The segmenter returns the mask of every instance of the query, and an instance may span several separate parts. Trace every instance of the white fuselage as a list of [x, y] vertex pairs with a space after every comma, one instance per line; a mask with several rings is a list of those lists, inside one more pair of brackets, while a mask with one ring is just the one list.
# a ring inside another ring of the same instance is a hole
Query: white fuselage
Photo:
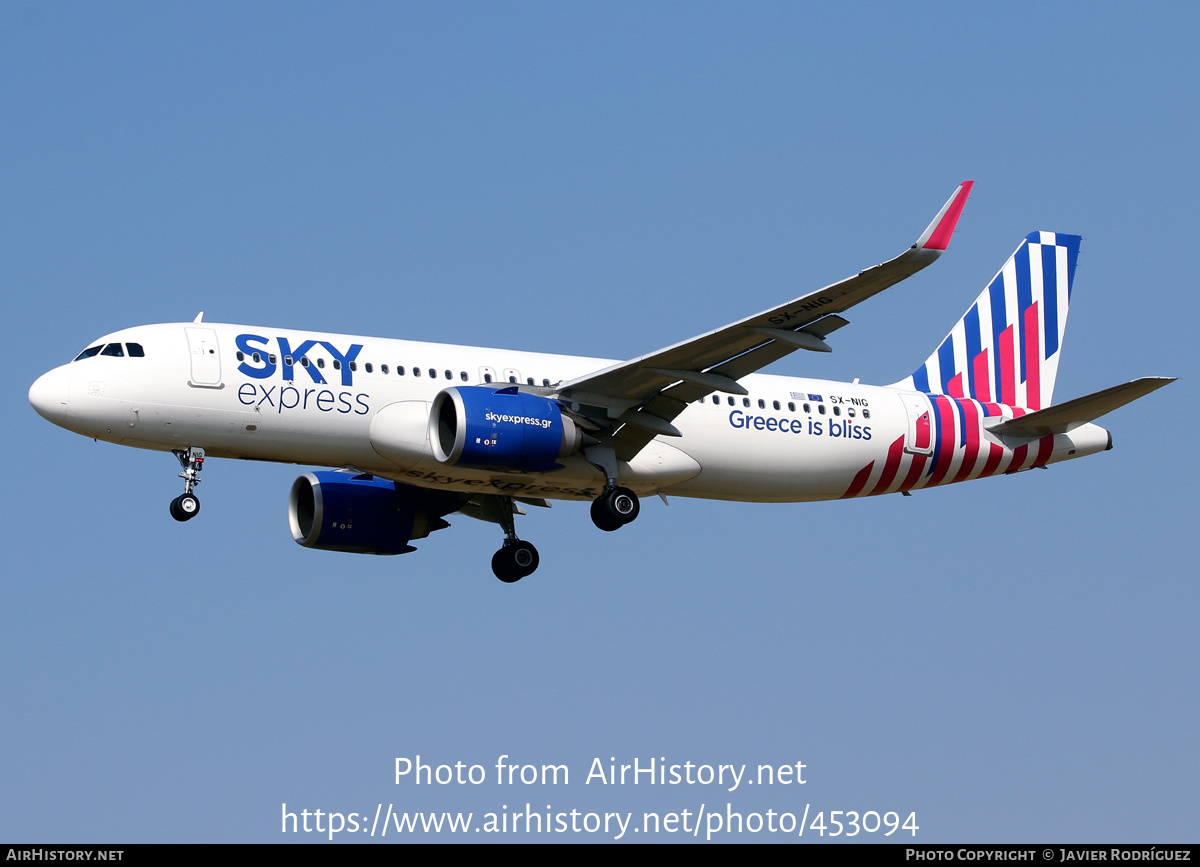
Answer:
[[[138, 344], [144, 356], [96, 354], [49, 371], [32, 386], [29, 399], [48, 420], [77, 433], [118, 444], [161, 450], [201, 447], [210, 456], [353, 468], [420, 487], [554, 499], [593, 500], [605, 486], [604, 474], [580, 454], [562, 459], [562, 469], [536, 473], [467, 469], [442, 465], [427, 448], [427, 411], [438, 392], [449, 386], [513, 383], [551, 393], [557, 384], [614, 364], [606, 359], [209, 323], [138, 326], [102, 337], [94, 346]], [[1022, 411], [893, 388], [754, 374], [740, 380], [749, 396], [710, 395], [688, 406], [673, 422], [682, 437], [659, 436], [620, 469], [620, 482], [642, 495], [660, 492], [692, 497], [767, 502], [810, 501], [893, 492], [1012, 471], [1101, 451], [1109, 443], [1106, 431], [1093, 424], [1043, 439], [1014, 440], [989, 434], [985, 422]]]

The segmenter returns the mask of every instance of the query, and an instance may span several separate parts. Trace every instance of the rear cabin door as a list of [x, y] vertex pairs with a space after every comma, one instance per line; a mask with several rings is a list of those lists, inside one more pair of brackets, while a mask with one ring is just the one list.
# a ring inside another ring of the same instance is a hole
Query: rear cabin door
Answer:
[[920, 393], [906, 393], [899, 396], [906, 410], [908, 429], [905, 450], [912, 454], [929, 455], [933, 452], [932, 417], [933, 408], [927, 396]]

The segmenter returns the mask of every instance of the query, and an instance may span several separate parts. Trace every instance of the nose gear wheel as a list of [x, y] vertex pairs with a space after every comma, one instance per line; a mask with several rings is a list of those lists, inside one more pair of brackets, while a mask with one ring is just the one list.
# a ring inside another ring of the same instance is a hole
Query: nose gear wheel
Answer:
[[197, 515], [200, 509], [200, 502], [194, 494], [186, 493], [172, 500], [169, 507], [171, 516], [176, 520], [182, 522], [189, 520]]

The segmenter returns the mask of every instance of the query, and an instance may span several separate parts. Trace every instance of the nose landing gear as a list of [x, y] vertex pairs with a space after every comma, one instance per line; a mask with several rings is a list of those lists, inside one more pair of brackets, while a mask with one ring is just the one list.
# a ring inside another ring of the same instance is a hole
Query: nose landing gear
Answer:
[[171, 450], [185, 470], [178, 475], [185, 481], [185, 490], [183, 494], [171, 501], [169, 509], [171, 516], [176, 520], [182, 522], [189, 520], [197, 515], [200, 509], [200, 502], [193, 492], [193, 488], [201, 482], [200, 473], [203, 466], [205, 453], [202, 448], [193, 447], [186, 450]]

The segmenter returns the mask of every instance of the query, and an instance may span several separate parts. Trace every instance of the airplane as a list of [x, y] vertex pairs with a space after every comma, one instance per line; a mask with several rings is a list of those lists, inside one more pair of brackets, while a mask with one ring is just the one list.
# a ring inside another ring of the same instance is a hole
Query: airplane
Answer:
[[1081, 238], [1047, 231], [1029, 234], [927, 360], [908, 377], [885, 387], [756, 373], [795, 350], [829, 352], [828, 336], [848, 323], [842, 313], [932, 264], [947, 248], [974, 182], [965, 180], [909, 249], [856, 275], [716, 330], [627, 361], [204, 322], [144, 325], [107, 334], [33, 383], [28, 397], [36, 412], [60, 427], [106, 442], [174, 453], [185, 490], [169, 504], [172, 518], [188, 522], [200, 512], [196, 490], [206, 458], [215, 456], [339, 468], [304, 473], [291, 485], [287, 518], [296, 543], [321, 550], [392, 555], [416, 550], [410, 543], [449, 526], [446, 517], [456, 513], [498, 524], [505, 537], [491, 564], [497, 578], [511, 584], [537, 570], [538, 549], [515, 534], [515, 516], [554, 500], [589, 501], [594, 525], [612, 532], [638, 518], [641, 499], [655, 494], [749, 502], [817, 501], [900, 493], [1040, 467], [1112, 448], [1112, 436], [1093, 420], [1175, 380], [1169, 377], [1145, 377], [1060, 404], [1051, 404]]

